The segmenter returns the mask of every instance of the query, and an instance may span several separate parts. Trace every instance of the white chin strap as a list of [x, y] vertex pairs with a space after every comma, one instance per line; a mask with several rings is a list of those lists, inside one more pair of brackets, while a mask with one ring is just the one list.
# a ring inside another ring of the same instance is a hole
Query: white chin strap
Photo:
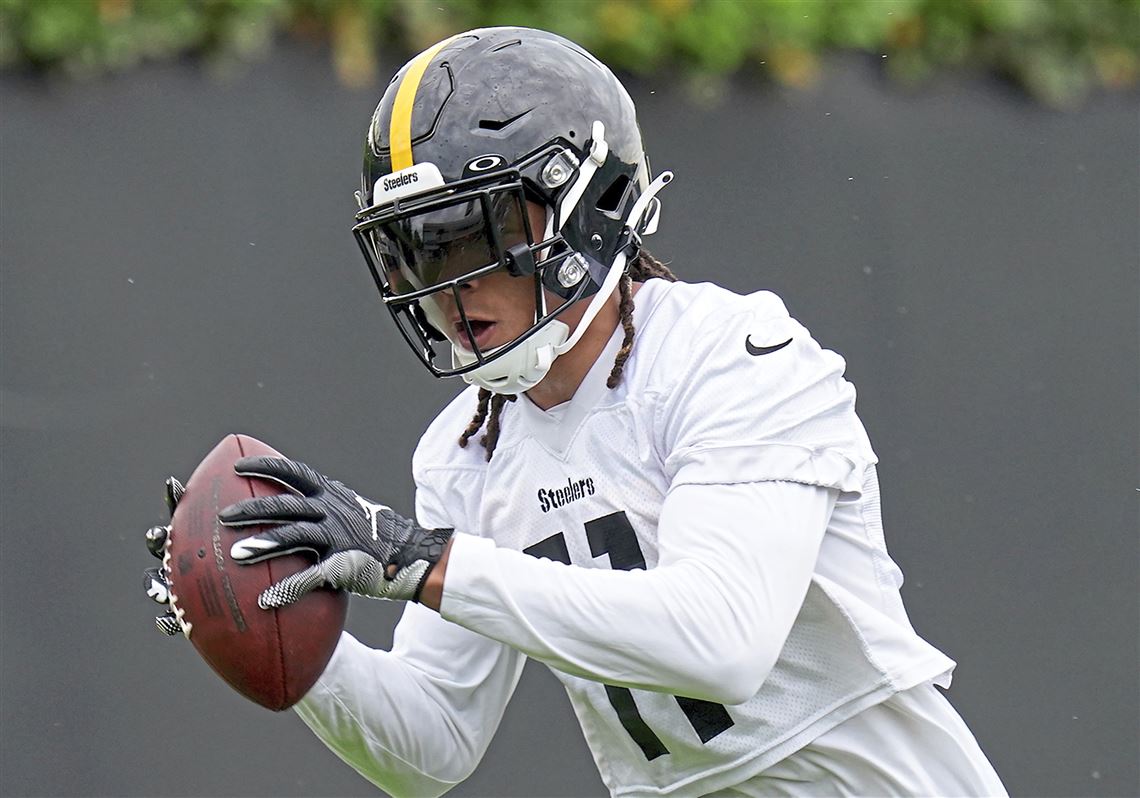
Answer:
[[[601, 286], [590, 302], [572, 335], [565, 323], [556, 319], [548, 323], [518, 347], [482, 366], [462, 375], [465, 381], [499, 394], [518, 394], [533, 388], [546, 376], [556, 358], [575, 346], [613, 293], [625, 271], [627, 256], [624, 251], [618, 253], [611, 265]], [[651, 182], [637, 199], [626, 219], [626, 226], [643, 235], [655, 232], [658, 222], [660, 203], [655, 200], [656, 194], [673, 179], [673, 173], [665, 171]], [[453, 343], [453, 364], [457, 367], [467, 366], [477, 361], [473, 352]]]
[[[499, 394], [519, 394], [532, 388], [546, 376], [562, 344], [568, 339], [569, 328], [565, 323], [554, 319], [513, 350], [476, 369], [461, 375], [465, 381]], [[453, 364], [457, 367], [466, 366], [477, 361], [474, 353], [459, 345], [452, 343]]]

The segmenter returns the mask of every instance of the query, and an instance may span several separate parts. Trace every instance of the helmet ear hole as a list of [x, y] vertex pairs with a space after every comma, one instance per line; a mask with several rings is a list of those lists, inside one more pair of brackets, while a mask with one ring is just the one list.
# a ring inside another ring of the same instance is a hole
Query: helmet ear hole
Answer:
[[614, 180], [605, 190], [599, 198], [596, 204], [596, 210], [611, 219], [620, 220], [624, 209], [630, 199], [633, 182], [628, 175], [622, 174], [617, 176]]

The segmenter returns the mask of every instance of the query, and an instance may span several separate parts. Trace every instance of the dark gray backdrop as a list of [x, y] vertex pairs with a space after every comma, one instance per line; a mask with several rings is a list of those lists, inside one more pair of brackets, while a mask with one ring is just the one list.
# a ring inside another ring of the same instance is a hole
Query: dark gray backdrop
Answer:
[[[63, 84], [10, 75], [0, 78], [0, 306], [2, 446], [0, 790], [5, 795], [366, 795], [372, 788], [323, 748], [295, 717], [258, 710], [217, 681], [185, 642], [156, 635], [139, 573], [149, 563], [140, 535], [162, 517], [161, 481], [169, 472], [185, 476], [224, 432], [247, 431], [400, 508], [412, 508], [408, 458], [420, 431], [456, 388], [422, 373], [379, 304], [349, 231], [362, 134], [378, 93], [339, 88], [323, 54], [293, 47], [218, 83], [192, 65], [150, 66], [111, 80]], [[1096, 98], [1075, 114], [1045, 111], [1003, 86], [973, 78], [941, 79], [916, 94], [881, 83], [867, 63], [851, 59], [832, 62], [819, 89], [801, 94], [738, 84], [714, 104], [694, 104], [665, 77], [632, 84], [654, 165], [676, 170], [653, 249], [689, 279], [713, 279], [736, 289], [774, 288], [824, 344], [844, 354], [879, 456], [888, 542], [907, 575], [904, 594], [917, 629], [960, 662], [951, 696], [1015, 795], [1132, 795], [1138, 791], [1137, 676], [1137, 97]], [[591, 795], [603, 792], [564, 696], [543, 666], [531, 664], [485, 763], [454, 795]], [[356, 600], [349, 626], [366, 640], [386, 645], [398, 607]]]

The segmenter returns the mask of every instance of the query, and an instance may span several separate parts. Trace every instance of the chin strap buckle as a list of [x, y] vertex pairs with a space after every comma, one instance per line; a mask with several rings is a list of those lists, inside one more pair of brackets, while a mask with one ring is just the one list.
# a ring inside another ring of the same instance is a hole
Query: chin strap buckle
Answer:
[[597, 120], [592, 123], [590, 146], [584, 161], [579, 167], [576, 181], [568, 187], [563, 197], [556, 207], [550, 232], [557, 232], [561, 230], [579, 201], [598, 168], [602, 166], [608, 156], [609, 148], [605, 136], [605, 125]]
[[600, 121], [595, 120], [592, 124], [590, 149], [588, 155], [588, 159], [594, 163], [598, 167], [602, 166], [608, 155], [608, 142], [604, 139], [605, 129], [604, 124]]

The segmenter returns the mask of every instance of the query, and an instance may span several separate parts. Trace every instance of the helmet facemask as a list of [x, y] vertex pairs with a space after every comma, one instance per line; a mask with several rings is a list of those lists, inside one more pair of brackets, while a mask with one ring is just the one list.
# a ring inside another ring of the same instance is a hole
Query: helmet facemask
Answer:
[[[552, 322], [571, 305], [595, 289], [585, 259], [570, 249], [560, 232], [532, 230], [526, 204], [534, 192], [527, 191], [520, 168], [509, 168], [402, 196], [360, 210], [354, 232], [383, 299], [404, 337], [428, 369], [438, 377], [469, 374], [514, 350], [538, 342], [550, 347], [564, 341], [568, 332], [565, 324]], [[463, 304], [464, 285], [499, 272], [534, 282], [534, 319], [529, 328], [512, 340], [488, 349], [479, 347], [476, 327]], [[444, 313], [442, 306], [454, 307], [457, 319]], [[536, 160], [549, 164], [553, 159], [549, 152]]]

